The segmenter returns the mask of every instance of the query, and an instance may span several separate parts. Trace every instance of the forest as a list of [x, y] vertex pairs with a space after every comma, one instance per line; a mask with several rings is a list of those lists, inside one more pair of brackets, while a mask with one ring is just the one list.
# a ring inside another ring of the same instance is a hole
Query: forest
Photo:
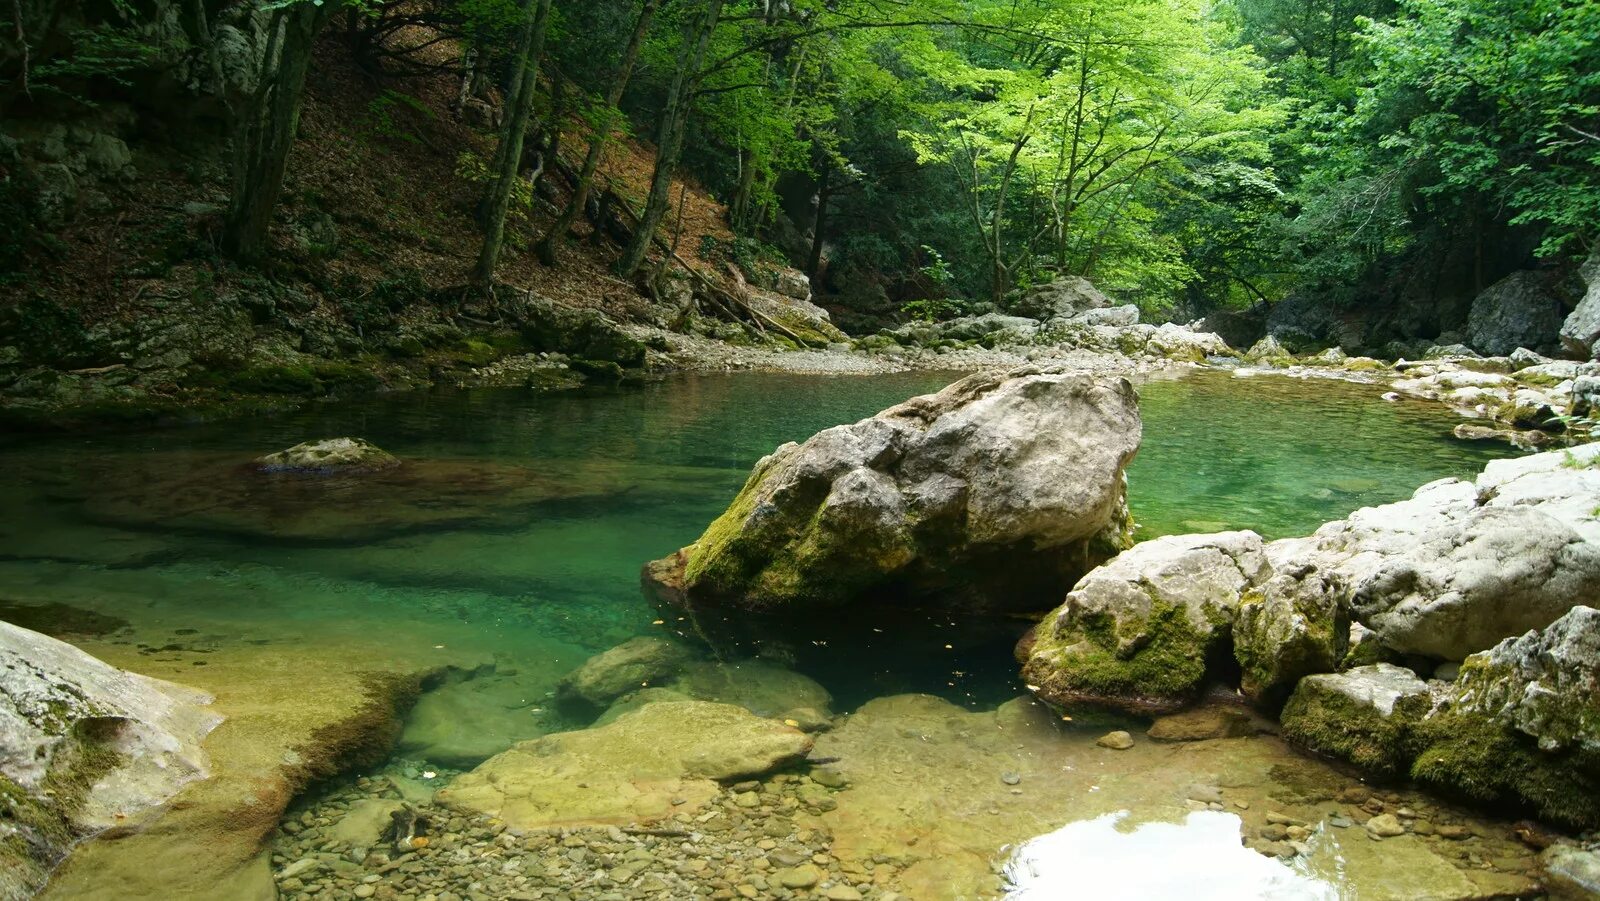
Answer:
[[[954, 317], [1060, 275], [1079, 275], [1163, 318], [1186, 319], [1299, 297], [1334, 308], [1388, 305], [1425, 283], [1429, 302], [1478, 291], [1516, 268], [1573, 266], [1595, 241], [1600, 187], [1600, 8], [1578, 0], [1111, 0], [991, 0], [533, 1], [473, 0], [65, 3], [18, 0], [0, 47], [0, 107], [8, 123], [87, 114], [109, 99], [182, 107], [227, 147], [227, 201], [214, 246], [243, 266], [266, 259], [286, 177], [309, 151], [293, 147], [306, 84], [319, 81], [317, 45], [337, 43], [375, 94], [366, 111], [376, 132], [416, 144], [410, 122], [435, 115], [416, 92], [421, 77], [458, 81], [455, 110], [475, 105], [495, 133], [492, 147], [428, 145], [480, 194], [471, 215], [481, 238], [474, 259], [461, 261], [462, 283], [489, 285], [504, 245], [557, 265], [586, 209], [607, 143], [636, 136], [653, 154], [648, 190], [621, 199], [634, 222], [611, 267], [631, 279], [659, 242], [682, 243], [672, 218], [674, 176], [684, 174], [724, 206], [734, 254], [775, 256], [803, 271], [835, 304], [879, 319]], [[6, 169], [4, 208], [17, 236], [37, 234], [59, 189], [14, 160]], [[157, 63], [182, 70], [161, 87], [188, 97], [143, 97]], [[17, 272], [40, 242], [16, 239], [0, 264]], [[570, 188], [561, 200], [537, 187], [561, 166]], [[156, 137], [168, 123], [139, 121], [137, 132]]]

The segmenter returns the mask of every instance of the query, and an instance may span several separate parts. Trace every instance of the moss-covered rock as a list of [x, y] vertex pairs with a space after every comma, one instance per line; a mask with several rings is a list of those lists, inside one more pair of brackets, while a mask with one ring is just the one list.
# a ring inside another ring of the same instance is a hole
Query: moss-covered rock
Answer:
[[571, 308], [533, 295], [519, 295], [509, 312], [521, 322], [521, 338], [531, 350], [564, 353], [580, 359], [612, 362], [623, 368], [638, 368], [645, 364], [646, 346], [629, 335], [608, 317], [596, 310]]
[[646, 583], [660, 598], [689, 606], [720, 606], [775, 612], [850, 605], [867, 596], [886, 602], [907, 600], [986, 609], [1039, 610], [1053, 602], [1088, 568], [1111, 555], [1128, 541], [1123, 470], [1137, 446], [1140, 424], [1129, 383], [1027, 368], [1015, 372], [972, 375], [935, 395], [916, 398], [859, 423], [825, 430], [801, 445], [787, 444], [759, 462], [739, 495], [694, 544], [646, 568]]
[[1382, 778], [1392, 778], [1406, 774], [1413, 758], [1413, 730], [1430, 709], [1432, 701], [1428, 686], [1411, 671], [1401, 667], [1380, 663], [1337, 674], [1312, 675], [1301, 680], [1283, 709], [1280, 717], [1284, 737], [1316, 752], [1346, 760]]
[[1189, 703], [1200, 693], [1218, 655], [1226, 652], [1240, 597], [1271, 574], [1259, 536], [1252, 532], [1230, 532], [1210, 535], [1164, 537], [1138, 545], [1081, 579], [1063, 604], [1040, 624], [1023, 668], [1023, 677], [1044, 700], [1068, 707], [1084, 704], [1146, 714], [1171, 712]]
[[1301, 678], [1312, 674], [1332, 672], [1345, 655], [1349, 630], [1346, 581], [1336, 573], [1310, 564], [1276, 566], [1274, 575], [1259, 587], [1247, 590], [1241, 600], [1233, 631], [1234, 655], [1241, 668], [1241, 690], [1251, 700], [1267, 708], [1275, 708], [1285, 700]]

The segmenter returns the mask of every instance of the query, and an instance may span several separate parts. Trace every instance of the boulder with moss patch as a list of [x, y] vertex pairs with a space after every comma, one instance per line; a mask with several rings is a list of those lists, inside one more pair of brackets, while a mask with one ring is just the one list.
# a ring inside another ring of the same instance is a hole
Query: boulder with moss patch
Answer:
[[1193, 700], [1203, 688], [1213, 658], [1226, 652], [1241, 595], [1269, 578], [1271, 571], [1260, 537], [1251, 531], [1199, 535], [1167, 536], [1140, 544], [1084, 577], [1066, 597], [1065, 603], [1042, 621], [1023, 667], [1023, 677], [1045, 701], [1069, 707], [1084, 704], [1146, 714], [1173, 712]]
[[209, 761], [200, 743], [223, 718], [205, 708], [213, 699], [199, 691], [121, 671], [70, 645], [0, 621], [0, 801], [5, 807], [7, 841], [0, 842], [0, 896], [29, 897], [77, 839], [112, 826], [130, 816], [164, 803], [186, 785], [209, 775]]
[[1285, 738], [1320, 753], [1349, 761], [1368, 771], [1385, 778], [1405, 774], [1412, 759], [1412, 730], [1433, 705], [1429, 687], [1409, 669], [1379, 662], [1341, 673], [1314, 675], [1301, 680], [1281, 713], [1281, 724]]
[[854, 424], [827, 429], [802, 444], [787, 444], [759, 462], [740, 494], [696, 543], [646, 568], [646, 584], [658, 597], [679, 605], [780, 612], [846, 607], [860, 603], [924, 603], [978, 609], [1042, 610], [1087, 570], [1128, 544], [1124, 470], [1137, 449], [1141, 426], [1130, 382], [1026, 367], [1013, 372], [972, 375], [933, 395], [918, 397]]
[[592, 657], [563, 679], [558, 688], [563, 697], [603, 707], [622, 696], [654, 684], [664, 683], [680, 674], [696, 657], [694, 650], [676, 641], [654, 636], [639, 636]]
[[[1241, 691], [1251, 700], [1268, 708], [1281, 704], [1303, 676], [1334, 671], [1347, 652], [1349, 628], [1346, 586], [1342, 577], [1311, 562], [1279, 562], [1270, 578], [1244, 593], [1233, 628], [1234, 655], [1241, 668]], [[1280, 547], [1268, 546], [1269, 557]]]

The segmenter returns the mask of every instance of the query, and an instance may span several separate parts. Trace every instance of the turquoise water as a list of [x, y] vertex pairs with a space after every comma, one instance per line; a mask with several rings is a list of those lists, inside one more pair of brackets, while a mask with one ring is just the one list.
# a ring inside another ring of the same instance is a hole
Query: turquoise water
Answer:
[[[543, 395], [511, 390], [407, 394], [322, 406], [282, 417], [89, 437], [13, 438], [0, 447], [0, 602], [70, 604], [128, 620], [149, 653], [194, 651], [193, 643], [169, 637], [203, 621], [211, 650], [285, 631], [356, 625], [370, 634], [439, 632], [469, 639], [500, 661], [516, 661], [537, 690], [590, 654], [657, 627], [637, 583], [641, 564], [691, 542], [736, 492], [754, 461], [777, 445], [945, 385], [953, 375], [922, 373], [865, 378], [753, 374], [678, 377], [638, 389], [590, 390]], [[1146, 440], [1128, 478], [1139, 536], [1250, 527], [1272, 537], [1304, 533], [1355, 508], [1402, 498], [1427, 480], [1472, 474], [1497, 452], [1452, 441], [1444, 411], [1385, 403], [1370, 386], [1210, 374], [1140, 386]], [[953, 655], [936, 658], [889, 635], [858, 667], [809, 674], [826, 683], [844, 708], [876, 694], [923, 690], [980, 706], [1015, 693], [1013, 666], [997, 638], [954, 640]], [[359, 435], [416, 464], [422, 481], [321, 482], [265, 492], [239, 468], [257, 455], [312, 438]], [[963, 625], [948, 619], [930, 626], [958, 635]]]

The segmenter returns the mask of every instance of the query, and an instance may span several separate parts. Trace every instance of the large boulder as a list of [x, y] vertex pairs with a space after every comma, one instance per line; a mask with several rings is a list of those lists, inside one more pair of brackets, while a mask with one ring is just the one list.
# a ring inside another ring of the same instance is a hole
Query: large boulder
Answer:
[[0, 896], [28, 897], [77, 839], [120, 823], [140, 812], [163, 804], [185, 786], [209, 775], [209, 761], [200, 743], [223, 719], [206, 708], [212, 697], [195, 690], [121, 671], [64, 642], [0, 621], [0, 788], [6, 799], [6, 842], [0, 844]]
[[1550, 623], [1580, 600], [1600, 596], [1600, 547], [1584, 540], [1573, 529], [1541, 511], [1527, 507], [1476, 508], [1420, 537], [1420, 541], [1391, 555], [1356, 584], [1352, 599], [1356, 615], [1393, 650], [1456, 661], [1509, 635]]
[[758, 463], [741, 493], [696, 543], [646, 567], [646, 584], [659, 598], [677, 604], [775, 612], [848, 607], [869, 596], [874, 603], [929, 603], [987, 610], [1040, 610], [1059, 598], [1078, 577], [1128, 543], [1124, 470], [1137, 449], [1141, 426], [1130, 382], [1028, 368], [970, 376], [933, 395], [918, 397], [855, 424], [827, 429], [801, 444], [786, 444]]
[[1478, 351], [1492, 355], [1506, 355], [1520, 347], [1536, 349], [1556, 343], [1563, 324], [1562, 302], [1550, 290], [1547, 276], [1540, 272], [1526, 270], [1515, 272], [1484, 290], [1473, 301], [1469, 321], [1470, 344]]
[[1457, 680], [1457, 710], [1478, 712], [1532, 739], [1542, 752], [1576, 754], [1600, 766], [1600, 609], [1578, 605], [1544, 629], [1505, 640], [1489, 650], [1468, 658]]
[[1137, 305], [1127, 304], [1112, 307], [1094, 308], [1086, 310], [1071, 317], [1068, 321], [1088, 326], [1100, 325], [1118, 327], [1128, 327], [1140, 323], [1140, 311]]
[[718, 793], [717, 782], [754, 777], [803, 758], [813, 746], [811, 737], [776, 720], [760, 718], [740, 707], [699, 701], [663, 701], [638, 707], [599, 727], [538, 737], [494, 757], [435, 794], [435, 801], [463, 811], [491, 815], [515, 829], [647, 822], [704, 805]]
[[1113, 303], [1087, 279], [1077, 276], [1067, 276], [1030, 288], [1009, 304], [1009, 311], [1015, 315], [1043, 321], [1055, 318], [1071, 318], [1089, 310], [1111, 307]]
[[1600, 339], [1600, 247], [1596, 247], [1580, 270], [1580, 276], [1585, 284], [1586, 291], [1575, 308], [1565, 319], [1560, 330], [1560, 339], [1565, 349], [1587, 360], [1595, 356], [1596, 344]]
[[1140, 544], [1084, 577], [1067, 596], [1065, 603], [1041, 623], [1023, 666], [1023, 678], [1041, 699], [1063, 706], [1091, 705], [1144, 714], [1174, 712], [1193, 700], [1203, 688], [1213, 656], [1227, 647], [1241, 595], [1270, 577], [1270, 568], [1259, 536], [1251, 531], [1200, 535], [1168, 536]]
[[642, 343], [628, 334], [619, 325], [597, 310], [570, 307], [530, 293], [507, 291], [509, 296], [502, 304], [506, 313], [519, 323], [523, 340], [534, 350], [563, 353], [581, 359], [615, 363], [624, 368], [640, 367], [645, 364], [646, 348]]
[[1040, 329], [1039, 321], [1032, 319], [995, 313], [988, 313], [982, 315], [958, 318], [941, 324], [938, 330], [941, 339], [983, 342], [988, 345], [1025, 343], [1033, 339]]

